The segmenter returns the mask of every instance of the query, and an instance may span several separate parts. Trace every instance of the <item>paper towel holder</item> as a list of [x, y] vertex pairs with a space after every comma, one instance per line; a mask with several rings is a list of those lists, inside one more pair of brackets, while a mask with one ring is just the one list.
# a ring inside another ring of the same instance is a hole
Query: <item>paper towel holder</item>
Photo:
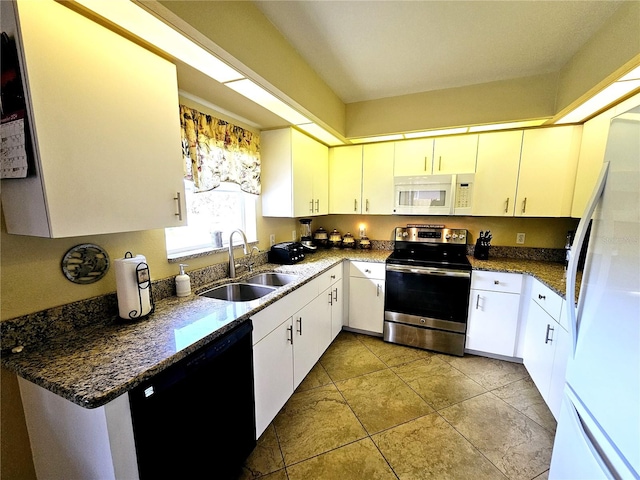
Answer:
[[[147, 263], [141, 262], [136, 267], [136, 279], [138, 287], [139, 310], [133, 310], [129, 312], [129, 319], [137, 319], [144, 318], [154, 312], [155, 308], [155, 304], [153, 298], [149, 267]], [[149, 290], [150, 311], [144, 315], [140, 315], [143, 309], [142, 298], [142, 291], [147, 289]], [[124, 258], [133, 258], [132, 252], [126, 252]]]

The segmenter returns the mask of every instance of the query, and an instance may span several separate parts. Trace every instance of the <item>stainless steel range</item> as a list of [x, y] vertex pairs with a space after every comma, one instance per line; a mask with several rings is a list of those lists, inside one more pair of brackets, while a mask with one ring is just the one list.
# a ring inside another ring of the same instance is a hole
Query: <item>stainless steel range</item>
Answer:
[[471, 278], [471, 265], [466, 255], [467, 229], [450, 229], [439, 226], [409, 226], [396, 228], [394, 250], [386, 262], [385, 305], [383, 337], [385, 341], [462, 356], [464, 352]]

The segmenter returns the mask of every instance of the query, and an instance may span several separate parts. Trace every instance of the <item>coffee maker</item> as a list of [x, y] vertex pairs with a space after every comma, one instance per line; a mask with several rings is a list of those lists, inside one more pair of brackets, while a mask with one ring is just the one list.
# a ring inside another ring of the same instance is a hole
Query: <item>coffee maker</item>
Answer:
[[305, 251], [311, 252], [317, 250], [317, 246], [314, 244], [310, 224], [312, 220], [310, 219], [300, 219], [300, 241]]

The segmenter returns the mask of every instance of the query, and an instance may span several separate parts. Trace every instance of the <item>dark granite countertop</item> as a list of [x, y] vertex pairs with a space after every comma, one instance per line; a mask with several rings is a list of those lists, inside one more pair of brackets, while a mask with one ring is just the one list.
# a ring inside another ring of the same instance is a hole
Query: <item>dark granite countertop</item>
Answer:
[[[154, 313], [147, 318], [134, 322], [119, 320], [97, 322], [93, 325], [70, 331], [40, 343], [26, 347], [21, 353], [2, 355], [2, 365], [11, 371], [85, 408], [96, 408], [109, 402], [247, 320], [254, 314], [346, 259], [373, 262], [384, 262], [391, 252], [387, 250], [324, 250], [309, 255], [304, 261], [294, 265], [264, 264], [253, 272], [272, 271], [299, 275], [297, 280], [259, 299], [248, 302], [230, 302], [202, 297], [195, 294], [181, 298], [170, 296], [156, 302]], [[549, 262], [501, 259], [482, 261], [470, 258], [473, 269], [531, 274], [564, 297], [563, 265]], [[197, 288], [196, 293], [219, 284], [228, 283], [229, 279], [222, 280]]]

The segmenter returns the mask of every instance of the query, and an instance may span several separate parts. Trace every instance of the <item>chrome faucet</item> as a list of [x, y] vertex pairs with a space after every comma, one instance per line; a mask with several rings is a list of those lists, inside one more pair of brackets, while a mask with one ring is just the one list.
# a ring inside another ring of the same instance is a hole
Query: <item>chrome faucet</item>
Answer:
[[238, 233], [242, 236], [243, 242], [243, 250], [245, 255], [249, 253], [248, 242], [245, 233], [241, 229], [237, 229], [232, 231], [229, 238], [229, 274], [230, 278], [235, 278], [236, 274], [236, 268], [233, 251], [233, 245], [232, 241], [234, 233]]

